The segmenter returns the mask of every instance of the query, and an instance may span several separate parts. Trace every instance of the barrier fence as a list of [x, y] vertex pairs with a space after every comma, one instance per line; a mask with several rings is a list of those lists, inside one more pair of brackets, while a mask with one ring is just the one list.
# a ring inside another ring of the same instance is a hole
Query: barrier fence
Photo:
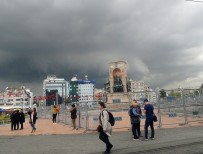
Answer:
[[[174, 125], [177, 126], [181, 126], [185, 125], [186, 126], [190, 124], [197, 123], [203, 123], [203, 97], [198, 92], [198, 95], [190, 92], [197, 90], [195, 89], [190, 90], [186, 89], [186, 90], [179, 91], [180, 95], [171, 97], [171, 96], [164, 97], [160, 97], [159, 93], [154, 91], [146, 92], [137, 92], [129, 94], [129, 102], [123, 103], [107, 104], [107, 109], [113, 113], [116, 122], [113, 128], [116, 129], [131, 128], [130, 118], [128, 114], [128, 109], [131, 104], [131, 100], [136, 96], [134, 95], [144, 96], [149, 99], [149, 100], [154, 107], [154, 112], [157, 116], [158, 120], [159, 121], [154, 123], [156, 128], [161, 128], [170, 127]], [[95, 130], [98, 125], [99, 121], [99, 115], [100, 111], [97, 105], [93, 107], [89, 107], [87, 102], [77, 106], [77, 111], [78, 109], [76, 123], [77, 127], [81, 127], [87, 130]], [[60, 111], [58, 117], [58, 122], [65, 123], [63, 124], [71, 125], [72, 121], [71, 122], [70, 106], [60, 105]], [[47, 118], [52, 119], [52, 107], [50, 106], [44, 107], [46, 106], [42, 106], [38, 108], [38, 114], [40, 118]], [[141, 98], [137, 100], [143, 111], [143, 99]], [[144, 113], [141, 120], [141, 127], [144, 127], [145, 118]], [[174, 93], [174, 90], [165, 90], [169, 94]]]

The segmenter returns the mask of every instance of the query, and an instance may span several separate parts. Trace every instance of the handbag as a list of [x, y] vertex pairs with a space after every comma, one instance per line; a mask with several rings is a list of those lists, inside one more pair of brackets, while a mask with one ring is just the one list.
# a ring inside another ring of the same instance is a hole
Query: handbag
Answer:
[[158, 120], [156, 115], [154, 113], [153, 120], [155, 122], [159, 121]]
[[102, 130], [102, 126], [100, 125], [98, 125], [96, 129], [97, 132], [101, 132]]
[[32, 122], [32, 120], [30, 118], [29, 121], [30, 125]]

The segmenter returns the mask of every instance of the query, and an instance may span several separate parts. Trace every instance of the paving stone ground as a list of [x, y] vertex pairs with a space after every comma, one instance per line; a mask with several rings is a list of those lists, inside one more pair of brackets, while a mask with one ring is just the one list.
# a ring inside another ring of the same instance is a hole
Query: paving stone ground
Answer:
[[[27, 122], [25, 125], [25, 130], [10, 131], [10, 126], [0, 126], [0, 154], [25, 154], [29, 153], [46, 154], [98, 154], [103, 152], [106, 146], [100, 141], [96, 132], [91, 132], [85, 133], [85, 130], [81, 128], [79, 130], [73, 131], [71, 127], [67, 125], [61, 124], [53, 124], [51, 120], [45, 119], [39, 119], [37, 122], [37, 131], [34, 133], [30, 133], [31, 128]], [[114, 131], [110, 140], [114, 146], [112, 150], [112, 154], [132, 154], [136, 153], [143, 154], [159, 154], [163, 153], [170, 154], [168, 153], [185, 154], [199, 154], [203, 153], [203, 126], [194, 126], [192, 127], [173, 128], [155, 129], [155, 140], [143, 141], [139, 140], [134, 142], [132, 139], [132, 134], [130, 130], [120, 131]]]

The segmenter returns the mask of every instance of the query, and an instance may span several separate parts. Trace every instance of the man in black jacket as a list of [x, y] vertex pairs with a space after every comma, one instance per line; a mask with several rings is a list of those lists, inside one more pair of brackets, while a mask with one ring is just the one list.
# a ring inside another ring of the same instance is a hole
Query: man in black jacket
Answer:
[[13, 111], [10, 116], [11, 124], [11, 131], [16, 130], [16, 127], [15, 120], [16, 122], [15, 117], [15, 111]]
[[20, 116], [20, 121], [19, 119], [21, 127], [20, 129], [22, 130], [23, 128], [23, 124], [25, 121], [25, 116], [23, 112], [23, 110], [22, 108], [19, 114]]
[[[19, 110], [16, 110], [14, 117], [15, 117], [15, 123], [17, 127], [16, 129], [18, 130], [19, 129], [20, 115]], [[14, 127], [15, 127], [15, 126], [14, 125]]]

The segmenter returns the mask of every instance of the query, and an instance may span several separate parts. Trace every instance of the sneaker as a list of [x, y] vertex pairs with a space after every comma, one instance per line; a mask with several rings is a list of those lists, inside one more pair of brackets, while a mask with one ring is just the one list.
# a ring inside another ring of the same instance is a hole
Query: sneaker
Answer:
[[133, 138], [134, 141], [139, 140], [139, 138]]
[[154, 140], [154, 137], [150, 137], [149, 139]]
[[148, 141], [148, 138], [143, 138], [142, 141]]

